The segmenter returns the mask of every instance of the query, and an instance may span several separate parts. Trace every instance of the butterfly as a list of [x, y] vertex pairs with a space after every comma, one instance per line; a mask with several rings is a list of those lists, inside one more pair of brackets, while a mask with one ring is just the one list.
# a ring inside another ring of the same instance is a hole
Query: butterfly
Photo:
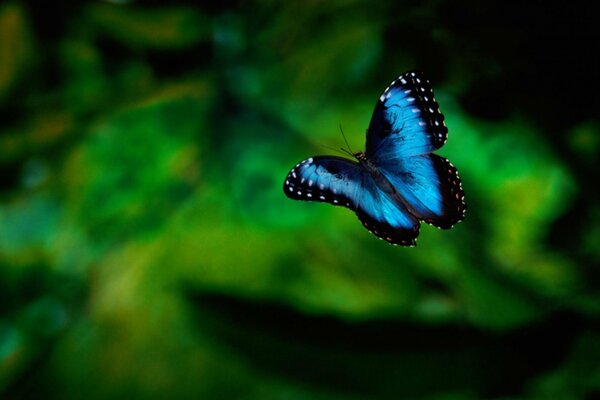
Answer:
[[449, 160], [432, 153], [445, 144], [448, 131], [428, 80], [419, 72], [407, 72], [392, 82], [378, 99], [367, 131], [365, 151], [356, 153], [348, 152], [355, 160], [334, 156], [313, 156], [297, 164], [286, 177], [283, 188], [286, 195], [292, 199], [325, 202], [352, 209], [366, 228], [377, 237], [394, 245], [415, 246], [421, 221], [442, 229], [449, 229], [464, 218], [466, 207], [462, 185], [457, 170]]

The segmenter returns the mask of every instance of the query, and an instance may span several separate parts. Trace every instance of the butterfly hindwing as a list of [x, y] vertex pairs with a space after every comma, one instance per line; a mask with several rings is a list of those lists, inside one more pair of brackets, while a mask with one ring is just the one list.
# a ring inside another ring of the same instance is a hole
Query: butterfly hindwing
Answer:
[[343, 158], [331, 156], [319, 156], [307, 159], [298, 164], [291, 170], [286, 178], [283, 189], [288, 197], [299, 200], [327, 202], [336, 205], [347, 207], [354, 211], [365, 227], [375, 235], [393, 244], [408, 245], [414, 245], [419, 229], [419, 221], [401, 204], [395, 202], [379, 189], [370, 175], [357, 163]]
[[462, 186], [457, 170], [448, 160], [435, 154], [424, 155], [409, 157], [401, 163], [391, 162], [379, 165], [380, 170], [397, 190], [408, 205], [409, 211], [419, 219], [439, 228], [448, 229], [463, 219], [466, 208]]
[[373, 161], [377, 158], [402, 158], [414, 155], [427, 154], [443, 146], [447, 137], [447, 129], [444, 122], [444, 117], [441, 113], [428, 81], [421, 72], [409, 72], [400, 76], [388, 86], [378, 100], [367, 132], [366, 149], [366, 156]]
[[[368, 201], [356, 210], [356, 214], [363, 225], [373, 234], [383, 240], [395, 245], [410, 246], [416, 245], [416, 239], [419, 233], [420, 225], [418, 219], [413, 216], [403, 205], [395, 203], [374, 185], [366, 191], [370, 193]], [[368, 206], [369, 202], [375, 202], [378, 206], [372, 207]]]

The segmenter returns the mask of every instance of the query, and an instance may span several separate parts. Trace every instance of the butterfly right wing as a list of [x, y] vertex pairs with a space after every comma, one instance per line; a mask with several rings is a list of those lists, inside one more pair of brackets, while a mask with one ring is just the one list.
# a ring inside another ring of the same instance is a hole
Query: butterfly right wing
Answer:
[[392, 200], [378, 188], [368, 172], [357, 163], [340, 157], [328, 156], [320, 156], [307, 159], [298, 164], [291, 170], [286, 178], [283, 189], [286, 195], [293, 199], [300, 200], [326, 202], [334, 205], [343, 206], [353, 210], [366, 228], [376, 236], [393, 244], [408, 246], [415, 245], [419, 230], [419, 221], [401, 204]]
[[444, 145], [448, 131], [444, 122], [444, 118], [434, 97], [433, 91], [426, 77], [421, 72], [407, 72], [392, 82], [380, 97], [376, 105], [367, 134], [366, 151], [367, 157], [390, 182], [400, 194], [412, 214], [421, 220], [443, 229], [447, 229], [463, 219], [466, 207], [462, 185], [456, 169], [448, 160], [431, 153]]

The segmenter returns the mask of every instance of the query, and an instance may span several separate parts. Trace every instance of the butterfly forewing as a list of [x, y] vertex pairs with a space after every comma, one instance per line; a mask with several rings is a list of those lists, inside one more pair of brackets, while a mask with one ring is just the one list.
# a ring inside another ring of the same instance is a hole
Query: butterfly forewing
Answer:
[[305, 160], [297, 164], [288, 174], [284, 183], [284, 191], [289, 198], [300, 200], [325, 202], [344, 207], [355, 209], [357, 202], [357, 198], [360, 194], [360, 186], [363, 179], [363, 173], [357, 163], [340, 157], [330, 156], [316, 156]]
[[289, 173], [284, 183], [284, 191], [288, 197], [299, 200], [328, 202], [334, 205], [344, 206], [353, 210], [366, 228], [376, 236], [393, 244], [406, 245], [414, 245], [419, 229], [419, 221], [409, 213], [404, 205], [395, 202], [379, 189], [368, 172], [359, 164], [343, 158], [333, 157], [312, 157], [297, 164]]
[[388, 86], [378, 100], [367, 132], [366, 149], [366, 155], [370, 159], [394, 157], [399, 159], [413, 155], [426, 154], [442, 147], [447, 137], [447, 128], [444, 122], [444, 118], [435, 99], [428, 80], [419, 72], [409, 72], [400, 76]]

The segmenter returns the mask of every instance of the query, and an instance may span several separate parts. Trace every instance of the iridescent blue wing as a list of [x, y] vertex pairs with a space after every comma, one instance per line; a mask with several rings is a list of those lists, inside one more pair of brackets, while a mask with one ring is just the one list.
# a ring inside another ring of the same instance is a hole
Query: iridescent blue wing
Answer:
[[447, 129], [444, 122], [444, 117], [441, 113], [428, 81], [421, 72], [409, 72], [400, 76], [388, 86], [378, 100], [367, 132], [366, 147], [366, 157], [374, 162], [379, 158], [387, 159], [392, 158], [403, 158], [414, 155], [427, 154], [443, 146], [447, 137]]
[[432, 90], [427, 79], [420, 72], [410, 72], [402, 75], [391, 84], [379, 98], [367, 134], [366, 156], [392, 184], [404, 200], [407, 208], [415, 217], [440, 228], [447, 229], [463, 219], [466, 206], [461, 182], [456, 169], [448, 160], [431, 153], [445, 144], [447, 136], [447, 129]]
[[449, 160], [434, 154], [411, 156], [400, 163], [394, 161], [378, 164], [379, 170], [392, 184], [399, 193], [411, 214], [423, 221], [442, 229], [449, 229], [464, 218], [466, 207], [464, 200], [464, 193], [458, 172]]
[[285, 180], [283, 189], [287, 196], [295, 200], [318, 201], [346, 207], [354, 211], [365, 227], [376, 236], [393, 244], [408, 246], [414, 245], [419, 231], [419, 222], [406, 208], [403, 204], [393, 200], [378, 188], [369, 173], [357, 163], [343, 158], [331, 156], [317, 156], [303, 161], [292, 168]]

